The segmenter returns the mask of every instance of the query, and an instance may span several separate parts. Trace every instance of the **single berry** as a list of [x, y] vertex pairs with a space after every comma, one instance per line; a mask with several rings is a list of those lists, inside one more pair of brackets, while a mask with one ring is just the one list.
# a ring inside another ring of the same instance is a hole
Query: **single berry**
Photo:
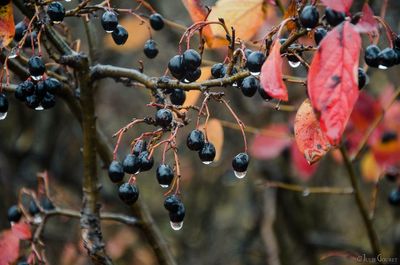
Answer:
[[9, 222], [19, 222], [22, 216], [22, 213], [20, 209], [17, 205], [12, 205], [8, 210], [8, 218]]
[[157, 30], [157, 31], [162, 29], [164, 26], [164, 21], [162, 16], [158, 13], [153, 13], [155, 14], [150, 15], [149, 20], [150, 20], [150, 24], [152, 28], [152, 29]]
[[192, 71], [196, 70], [201, 64], [201, 56], [198, 52], [193, 49], [187, 49], [183, 54], [182, 61], [184, 66], [187, 70]]
[[35, 89], [35, 94], [41, 99], [43, 98], [47, 91], [47, 90], [46, 86], [45, 86], [43, 81], [40, 81], [36, 84]]
[[137, 140], [134, 145], [133, 150], [133, 154], [137, 156], [139, 156], [140, 153], [147, 150], [147, 142], [144, 140]]
[[378, 54], [379, 56], [380, 51], [379, 47], [378, 47], [375, 45], [370, 45], [366, 47], [364, 57], [366, 64], [372, 67], [378, 67], [379, 65]]
[[256, 93], [260, 86], [260, 83], [258, 79], [253, 76], [249, 76], [245, 78], [244, 78], [241, 84], [241, 90], [244, 96], [251, 97]]
[[251, 72], [260, 72], [261, 70], [261, 68], [266, 58], [265, 57], [264, 53], [263, 53], [259, 51], [254, 51], [256, 52], [253, 52], [248, 56], [246, 66]]
[[132, 154], [128, 154], [125, 158], [122, 164], [123, 166], [124, 171], [128, 174], [135, 174], [139, 171], [140, 167], [140, 162], [137, 156]]
[[29, 203], [29, 207], [28, 210], [30, 215], [33, 216], [38, 215], [36, 214], [40, 213], [40, 210], [38, 206], [34, 200], [32, 198]]
[[152, 59], [156, 57], [158, 55], [159, 51], [157, 48], [156, 42], [152, 39], [150, 39], [145, 42], [145, 43], [143, 51], [147, 58]]
[[382, 134], [381, 138], [381, 142], [384, 143], [388, 143], [392, 141], [396, 141], [398, 138], [396, 131], [386, 131]]
[[343, 12], [338, 12], [328, 7], [325, 10], [325, 16], [327, 23], [333, 27], [334, 27], [339, 24], [345, 20], [345, 13]]
[[28, 107], [32, 109], [34, 109], [39, 106], [40, 102], [40, 98], [37, 95], [33, 94], [35, 95], [28, 96], [26, 97], [25, 102]]
[[138, 200], [139, 196], [139, 190], [136, 185], [129, 183], [123, 183], [120, 187], [119, 185], [118, 193], [119, 197], [122, 201], [128, 205], [132, 205], [133, 204]]
[[51, 77], [44, 80], [44, 85], [47, 91], [53, 94], [61, 90], [63, 86], [61, 82], [57, 79], [55, 78], [51, 78]]
[[247, 48], [244, 50], [245, 56], [246, 60], [253, 51], [251, 49]]
[[139, 158], [140, 164], [140, 171], [146, 171], [150, 170], [153, 166], [154, 165], [154, 161], [153, 156], [149, 157], [149, 153], [148, 151], [144, 151], [142, 152], [141, 152], [138, 158]]
[[232, 166], [235, 172], [246, 172], [249, 162], [249, 157], [247, 153], [239, 153], [233, 158], [232, 162]]
[[165, 188], [169, 186], [171, 183], [174, 177], [174, 173], [172, 169], [169, 165], [164, 164], [160, 164], [162, 165], [159, 165], [156, 171], [156, 176], [158, 181], [161, 186], [161, 187]]
[[396, 206], [400, 205], [400, 191], [398, 188], [394, 190], [389, 194], [388, 201], [391, 205]]
[[379, 66], [382, 67], [382, 66], [385, 68], [393, 66], [397, 63], [398, 58], [397, 57], [397, 53], [393, 50], [395, 49], [388, 48], [383, 49], [378, 55]]
[[165, 198], [164, 205], [165, 209], [166, 209], [170, 212], [176, 212], [178, 211], [180, 206], [182, 203], [180, 199], [175, 195], [170, 195]]
[[51, 200], [47, 197], [43, 197], [45, 198], [42, 198], [41, 203], [43, 209], [47, 211], [50, 211], [55, 209], [55, 207]]
[[262, 99], [266, 101], [268, 101], [272, 99], [272, 97], [265, 91], [263, 87], [260, 86], [258, 89], [258, 92]]
[[101, 19], [101, 23], [103, 28], [107, 33], [111, 33], [117, 28], [118, 24], [118, 20], [117, 16], [114, 12], [110, 11], [105, 11], [107, 12], [104, 12]]
[[0, 93], [0, 114], [7, 113], [9, 106], [8, 100], [6, 96], [4, 95], [6, 94]]
[[204, 144], [201, 150], [199, 150], [198, 155], [199, 153], [199, 157], [203, 163], [208, 164], [209, 164], [214, 160], [216, 153], [216, 151], [214, 145], [211, 143], [208, 142]]
[[52, 94], [48, 92], [43, 96], [43, 97], [40, 104], [44, 109], [49, 109], [55, 106], [56, 102], [56, 97]]
[[128, 33], [126, 29], [120, 25], [118, 25], [114, 30], [112, 33], [112, 37], [113, 39], [115, 44], [120, 45], [124, 45], [128, 38]]
[[18, 85], [16, 89], [14, 94], [15, 98], [21, 101], [25, 101], [26, 97], [26, 95], [24, 93], [23, 87], [21, 85], [22, 83]]
[[319, 44], [325, 36], [326, 36], [327, 32], [324, 28], [317, 28], [314, 32], [314, 39], [316, 44], [319, 45]]
[[397, 180], [400, 176], [400, 172], [398, 168], [394, 167], [390, 167], [386, 170], [385, 174], [385, 178], [389, 181], [394, 182], [398, 181]]
[[171, 73], [174, 77], [178, 79], [182, 79], [184, 77], [185, 73], [185, 69], [183, 65], [183, 56], [181, 55], [175, 55], [175, 56], [171, 58], [168, 64], [168, 68]]
[[108, 175], [110, 179], [113, 183], [117, 183], [122, 181], [124, 177], [124, 173], [125, 174], [123, 165], [119, 161], [115, 161], [115, 160], [111, 162], [108, 169]]
[[[184, 203], [180, 203], [178, 207], [178, 210], [174, 212], [169, 211], [169, 216], [171, 223], [179, 223], [183, 222], [185, 215], [185, 208], [183, 204]], [[179, 229], [181, 228], [180, 226]]]
[[305, 7], [304, 8], [299, 17], [301, 23], [303, 27], [308, 28], [306, 29], [311, 29], [317, 26], [319, 19], [319, 15], [317, 10], [315, 6], [309, 5]]
[[57, 23], [62, 22], [65, 16], [65, 9], [63, 5], [59, 2], [53, 2], [48, 5], [47, 13], [50, 19], [55, 23]]
[[10, 0], [0, 0], [0, 6], [2, 7], [10, 3], [12, 1]]
[[19, 21], [15, 26], [15, 30], [14, 39], [17, 43], [18, 42], [22, 39], [28, 28], [26, 23], [24, 22], [26, 21]]
[[211, 69], [211, 73], [214, 78], [220, 78], [224, 77], [226, 73], [226, 69], [225, 65], [221, 63], [216, 63], [218, 64], [214, 64]]
[[358, 68], [358, 88], [361, 89], [365, 86], [367, 82], [367, 78], [368, 78], [364, 70], [362, 69], [364, 68]]
[[187, 138], [187, 142], [186, 143], [188, 148], [193, 151], [198, 151], [202, 149], [205, 143], [205, 139], [204, 135], [202, 131], [196, 129], [190, 132]]
[[46, 69], [45, 65], [43, 62], [42, 58], [38, 56], [33, 56], [29, 59], [28, 63], [28, 67], [30, 75], [36, 77], [41, 76], [45, 73]]
[[170, 125], [172, 121], [173, 117], [172, 112], [168, 109], [159, 109], [156, 113], [155, 121], [157, 125], [164, 127], [166, 127]]
[[174, 89], [174, 90], [170, 96], [171, 103], [175, 105], [183, 105], [186, 99], [186, 92], [182, 89]]
[[190, 82], [188, 83], [193, 82], [199, 79], [201, 75], [202, 71], [201, 73], [201, 68], [197, 68], [196, 70], [192, 71], [187, 71], [184, 77], [185, 79], [185, 81]]

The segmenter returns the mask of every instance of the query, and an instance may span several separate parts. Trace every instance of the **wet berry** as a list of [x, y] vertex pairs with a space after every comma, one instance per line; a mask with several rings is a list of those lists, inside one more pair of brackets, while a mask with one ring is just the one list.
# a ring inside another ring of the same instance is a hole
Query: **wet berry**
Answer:
[[199, 150], [198, 155], [199, 153], [199, 158], [205, 163], [210, 163], [214, 160], [216, 153], [216, 151], [214, 145], [211, 143], [208, 142], [203, 145], [202, 149]]
[[117, 16], [114, 12], [110, 11], [105, 11], [107, 12], [104, 12], [101, 18], [101, 23], [103, 28], [107, 33], [111, 33], [117, 28], [118, 24], [118, 20]]
[[186, 92], [182, 89], [174, 89], [170, 96], [171, 103], [175, 105], [183, 105], [186, 99]]
[[191, 131], [188, 136], [187, 139], [186, 143], [188, 148], [193, 151], [198, 151], [202, 149], [205, 143], [205, 139], [204, 135], [202, 131], [196, 129]]
[[259, 51], [255, 51], [250, 54], [247, 59], [246, 66], [251, 72], [260, 72], [261, 70], [261, 68], [266, 58], [265, 57], [264, 53], [263, 53]]
[[32, 109], [34, 109], [39, 106], [40, 102], [40, 98], [36, 95], [34, 94], [30, 96], [28, 96], [26, 97], [25, 102], [28, 107]]
[[48, 5], [47, 13], [50, 19], [55, 23], [57, 23], [62, 22], [65, 16], [65, 9], [63, 5], [59, 2], [53, 2]]
[[34, 216], [40, 213], [40, 210], [38, 206], [34, 200], [32, 198], [29, 203], [29, 206], [28, 211], [31, 216]]
[[173, 117], [172, 112], [168, 109], [161, 109], [157, 111], [156, 114], [155, 120], [157, 125], [159, 126], [166, 127], [170, 125], [172, 121]]
[[260, 86], [260, 83], [258, 79], [253, 76], [249, 76], [245, 78], [244, 78], [242, 82], [241, 83], [241, 90], [244, 96], [251, 97], [256, 93]]
[[361, 89], [366, 85], [367, 81], [367, 76], [364, 70], [362, 69], [364, 68], [358, 68], [358, 85], [359, 89]]
[[56, 102], [56, 97], [52, 94], [48, 92], [43, 96], [43, 97], [40, 103], [41, 106], [45, 109], [49, 109], [55, 106]]
[[185, 73], [185, 69], [183, 63], [183, 56], [181, 55], [175, 55], [175, 56], [171, 58], [168, 64], [168, 68], [170, 72], [174, 77], [178, 79], [182, 79], [184, 77]]
[[364, 57], [366, 64], [372, 67], [378, 67], [379, 65], [379, 61], [378, 56], [380, 52], [380, 48], [375, 45], [370, 45], [366, 47]]
[[129, 183], [124, 183], [119, 187], [118, 192], [119, 197], [125, 204], [130, 205], [134, 204], [138, 199], [139, 197], [139, 190], [137, 186], [133, 184]]
[[152, 59], [156, 57], [158, 55], [159, 51], [157, 48], [156, 42], [152, 39], [148, 39], [150, 40], [147, 40], [144, 46], [144, 47], [143, 51], [147, 58]]
[[17, 42], [19, 42], [23, 37], [26, 32], [27, 28], [28, 28], [26, 23], [24, 22], [26, 21], [20, 21], [15, 25], [15, 29], [14, 40]]
[[326, 36], [327, 32], [324, 28], [317, 28], [314, 32], [314, 39], [316, 44], [319, 45], [319, 44], [325, 36]]
[[391, 205], [396, 206], [400, 205], [400, 191], [397, 187], [395, 190], [391, 191], [390, 195], [389, 193], [388, 201]]
[[45, 88], [44, 82], [41, 81], [37, 83], [35, 87], [35, 94], [41, 99], [43, 98], [47, 91], [46, 86]]
[[338, 12], [328, 7], [325, 10], [325, 16], [327, 23], [333, 27], [334, 27], [339, 24], [345, 20], [345, 13], [341, 12]]
[[225, 65], [221, 63], [216, 63], [218, 64], [214, 64], [211, 69], [211, 75], [215, 78], [220, 78], [224, 77], [226, 73], [226, 69]]
[[154, 165], [154, 161], [153, 156], [149, 157], [149, 153], [148, 151], [144, 151], [142, 152], [141, 152], [138, 158], [139, 158], [140, 164], [140, 171], [146, 171], [150, 170], [153, 166]]
[[164, 205], [165, 209], [171, 212], [177, 212], [179, 209], [179, 207], [182, 203], [180, 199], [175, 195], [170, 195], [165, 198]]
[[396, 141], [398, 138], [397, 133], [394, 131], [386, 131], [382, 134], [381, 138], [381, 142], [384, 143], [388, 143], [392, 141]]
[[173, 223], [179, 223], [183, 222], [185, 215], [185, 208], [183, 204], [184, 203], [180, 203], [178, 207], [177, 211], [170, 211], [169, 214], [170, 221]]
[[162, 165], [159, 165], [156, 171], [156, 175], [158, 182], [161, 186], [166, 188], [167, 187], [170, 185], [174, 177], [174, 173], [172, 169], [169, 165], [164, 164], [160, 164]]
[[33, 76], [38, 77], [36, 76], [41, 76], [45, 73], [46, 69], [45, 65], [41, 57], [37, 56], [33, 56], [29, 59], [28, 64], [29, 73]]
[[184, 66], [187, 70], [192, 71], [196, 70], [201, 64], [201, 56], [198, 52], [193, 49], [187, 49], [183, 54], [182, 61]]
[[155, 14], [150, 15], [149, 19], [152, 29], [157, 30], [161, 30], [164, 26], [164, 21], [162, 16], [158, 13], [153, 13]]
[[123, 165], [119, 161], [115, 161], [115, 160], [111, 162], [108, 169], [108, 175], [110, 179], [113, 183], [117, 183], [122, 181], [124, 177], [124, 173], [125, 174]]
[[232, 166], [235, 172], [246, 172], [248, 167], [249, 161], [249, 157], [247, 153], [239, 153], [233, 158], [232, 162]]
[[43, 81], [44, 83], [45, 89], [49, 92], [53, 94], [56, 93], [62, 89], [62, 84], [58, 79], [50, 77]]
[[7, 113], [9, 106], [8, 100], [6, 96], [4, 95], [6, 94], [0, 93], [0, 114]]
[[22, 216], [22, 213], [20, 209], [17, 205], [12, 205], [8, 210], [8, 221], [11, 222], [19, 222]]
[[187, 71], [184, 77], [185, 81], [189, 82], [193, 82], [199, 79], [201, 75], [202, 71], [201, 73], [201, 68], [197, 68], [196, 70], [192, 71]]
[[305, 7], [304, 8], [299, 17], [301, 23], [303, 27], [308, 28], [306, 29], [311, 29], [317, 26], [319, 19], [319, 15], [317, 10], [315, 6], [309, 5]]
[[113, 30], [113, 31], [111, 35], [113, 40], [115, 44], [120, 45], [124, 45], [127, 40], [129, 35], [127, 31], [123, 26], [119, 25]]
[[272, 97], [263, 89], [264, 88], [260, 86], [258, 89], [258, 93], [261, 97], [263, 100], [268, 101], [272, 99]]
[[41, 205], [44, 210], [49, 211], [54, 210], [55, 208], [54, 204], [52, 202], [48, 197], [45, 197], [41, 199]]
[[397, 55], [395, 51], [393, 49], [389, 48], [385, 48], [385, 49], [381, 51], [378, 55], [379, 66], [380, 65], [386, 67], [390, 67], [396, 64], [397, 62]]
[[135, 174], [139, 171], [140, 167], [140, 162], [137, 156], [132, 154], [128, 154], [123, 161], [122, 165], [123, 165], [124, 172], [128, 174]]
[[133, 152], [132, 153], [137, 156], [139, 156], [140, 153], [147, 150], [147, 142], [144, 140], [137, 140], [134, 145], [133, 150]]

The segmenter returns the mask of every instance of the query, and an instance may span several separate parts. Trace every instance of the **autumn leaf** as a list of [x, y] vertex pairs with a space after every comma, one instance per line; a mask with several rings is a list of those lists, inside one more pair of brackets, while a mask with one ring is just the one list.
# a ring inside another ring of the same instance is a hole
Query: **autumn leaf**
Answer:
[[[224, 140], [224, 132], [223, 127], [220, 120], [218, 119], [210, 119], [207, 124], [206, 128], [208, 141], [213, 144], [216, 150], [216, 155], [213, 162], [217, 162], [221, 157]], [[204, 132], [204, 124], [203, 124], [198, 127]]]
[[356, 24], [355, 28], [356, 28], [358, 32], [367, 33], [378, 29], [378, 24], [375, 18], [372, 10], [368, 4], [369, 3], [365, 3], [362, 10], [362, 15], [359, 22]]
[[32, 235], [31, 230], [29, 224], [28, 224], [24, 222], [20, 222], [12, 225], [12, 230], [15, 236], [21, 240], [27, 240], [31, 239]]
[[332, 145], [336, 145], [340, 142], [341, 138], [359, 94], [358, 83], [358, 70], [359, 58], [361, 47], [361, 39], [359, 33], [355, 30], [350, 22], [346, 21], [329, 32], [321, 42], [317, 52], [314, 57], [309, 70], [308, 77], [308, 93], [313, 107], [319, 119], [323, 131]]
[[351, 9], [350, 8], [352, 5], [353, 0], [321, 0], [322, 3], [328, 7], [333, 9], [339, 12], [347, 12]]
[[8, 5], [0, 6], [0, 49], [6, 47], [13, 39], [15, 32], [15, 28], [12, 3], [11, 1]]
[[273, 45], [271, 51], [263, 65], [261, 70], [260, 79], [261, 85], [266, 92], [273, 98], [279, 99], [284, 101], [288, 101], [288, 94], [286, 86], [283, 80], [282, 65], [283, 61], [281, 57], [280, 50], [281, 46], [280, 41], [276, 40]]
[[[290, 0], [290, 2], [284, 14], [284, 19], [285, 19], [298, 16], [297, 5], [297, 1], [295, 0]], [[296, 23], [292, 21], [289, 21], [286, 25], [287, 29], [290, 31], [296, 29]]]
[[363, 178], [366, 182], [375, 182], [380, 178], [378, 177], [382, 174], [382, 170], [381, 168], [377, 162], [372, 152], [367, 152], [363, 157], [360, 164], [361, 174]]
[[[190, 106], [195, 105], [202, 94], [202, 92], [198, 90], [191, 90], [186, 92], [186, 99], [183, 105], [184, 107], [186, 106]], [[209, 66], [204, 66], [206, 67], [201, 67], [201, 75], [197, 82], [201, 82], [207, 80], [211, 77], [211, 67]]]
[[4, 230], [0, 235], [0, 265], [8, 265], [13, 263], [18, 259], [19, 255], [19, 240], [11, 230]]
[[304, 156], [300, 151], [294, 142], [291, 146], [291, 163], [296, 175], [297, 176], [301, 179], [305, 181], [309, 180], [311, 176], [315, 173], [317, 169], [317, 165], [316, 164], [312, 165], [311, 166], [307, 160], [306, 160]]
[[319, 123], [310, 102], [307, 98], [302, 104], [298, 110], [295, 119], [294, 124], [295, 138], [297, 146], [306, 159], [309, 164], [313, 164], [322, 158], [329, 150], [331, 146], [327, 138], [321, 129]]

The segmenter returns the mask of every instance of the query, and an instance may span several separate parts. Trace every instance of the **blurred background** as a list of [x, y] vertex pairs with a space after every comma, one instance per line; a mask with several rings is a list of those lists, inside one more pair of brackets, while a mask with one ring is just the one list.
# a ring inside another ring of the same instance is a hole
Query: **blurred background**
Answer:
[[[352, 195], [318, 195], [266, 187], [269, 181], [297, 184], [302, 187], [325, 186], [350, 187], [346, 170], [338, 159], [331, 155], [324, 157], [315, 168], [310, 169], [302, 162], [294, 162], [299, 157], [292, 145], [293, 141], [290, 137], [295, 111], [275, 110], [275, 103], [264, 103], [259, 96], [246, 99], [236, 87], [219, 88], [226, 93], [226, 97], [243, 122], [248, 126], [276, 131], [279, 136], [265, 137], [247, 133], [253, 155], [246, 178], [238, 180], [231, 169], [231, 160], [237, 153], [242, 152], [241, 132], [228, 126], [235, 121], [222, 104], [210, 102], [211, 116], [222, 121], [224, 138], [219, 161], [208, 166], [202, 164], [197, 154], [188, 150], [185, 145], [186, 136], [193, 128], [197, 113], [190, 113], [192, 122], [178, 134], [182, 174], [182, 197], [187, 210], [183, 229], [174, 232], [170, 227], [167, 211], [163, 207], [163, 192], [156, 181], [154, 169], [139, 175], [140, 200], [145, 202], [173, 252], [179, 264], [272, 264], [351, 264], [356, 262], [341, 257], [327, 258], [321, 262], [320, 257], [334, 250], [370, 253], [368, 237]], [[52, 111], [32, 111], [10, 96], [10, 108], [7, 119], [0, 122], [0, 229], [10, 228], [5, 214], [9, 206], [16, 203], [18, 190], [23, 187], [37, 188], [36, 172], [49, 170], [52, 199], [57, 206], [79, 210], [81, 203], [82, 155], [82, 133], [79, 125], [60, 98]], [[168, 60], [177, 53], [177, 45], [182, 31], [166, 26], [161, 32], [152, 32], [153, 39], [157, 42], [160, 53], [154, 60], [147, 59], [142, 52], [144, 42], [149, 38], [148, 30], [131, 17], [120, 15], [120, 22], [127, 26], [130, 36], [126, 46], [117, 47], [102, 29], [98, 18], [91, 19], [97, 30], [96, 50], [99, 63], [135, 68], [143, 61], [145, 73], [151, 76], [164, 75]], [[113, 144], [112, 135], [135, 117], [154, 116], [154, 109], [144, 105], [152, 100], [148, 91], [139, 87], [127, 87], [112, 80], [103, 80], [98, 83], [96, 98], [98, 123]], [[79, 221], [63, 218], [51, 218], [44, 234], [48, 259], [51, 264], [89, 264], [80, 241]], [[117, 264], [158, 264], [151, 249], [137, 230], [118, 224], [106, 222], [102, 224], [108, 252]], [[374, 223], [386, 257], [400, 257], [400, 210], [387, 204], [387, 197], [394, 184], [383, 179], [380, 183]], [[368, 71], [370, 82], [364, 92], [376, 99], [386, 87], [399, 87], [400, 81], [397, 66], [386, 71], [372, 69]], [[129, 209], [119, 200], [115, 186], [108, 179], [106, 169], [99, 171], [102, 187], [101, 194], [102, 210], [129, 214]], [[148, 2], [166, 18], [188, 27], [192, 22], [181, 0], [153, 1]], [[69, 25], [72, 38], [81, 40], [81, 50], [87, 51], [88, 47], [81, 20], [77, 18], [67, 18], [65, 22]], [[385, 18], [395, 32], [399, 32], [400, 1], [389, 0]], [[260, 36], [282, 20], [278, 7], [268, 5], [267, 18], [258, 35]], [[289, 104], [297, 108], [306, 97], [306, 88], [300, 85], [288, 84], [290, 96]], [[152, 127], [138, 126], [126, 133], [119, 152], [121, 158], [128, 152], [129, 142]], [[225, 49], [205, 51], [205, 59], [220, 63], [225, 58]], [[285, 62], [285, 73], [301, 77], [307, 76], [304, 67], [292, 69]], [[369, 198], [374, 185], [360, 177], [365, 198]], [[113, 6], [132, 7], [132, 1], [112, 1]], [[383, 1], [370, 1], [371, 6], [377, 15]], [[360, 11], [364, 1], [355, 0], [352, 10]], [[382, 36], [380, 46], [387, 47], [387, 41]], [[23, 18], [16, 9], [16, 23]], [[76, 2], [64, 3], [67, 8], [74, 7]], [[158, 152], [155, 156], [156, 165], [161, 158]], [[355, 166], [360, 176], [360, 161]], [[216, 1], [203, 1], [211, 5]], [[170, 155], [167, 160], [173, 162]], [[13, 82], [20, 82], [14, 77]]]

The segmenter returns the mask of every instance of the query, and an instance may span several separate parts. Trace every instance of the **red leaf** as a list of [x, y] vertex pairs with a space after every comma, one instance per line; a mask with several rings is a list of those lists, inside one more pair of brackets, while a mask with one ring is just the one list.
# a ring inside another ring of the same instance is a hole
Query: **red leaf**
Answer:
[[19, 255], [19, 239], [14, 234], [11, 230], [4, 230], [0, 235], [0, 265], [8, 265], [13, 263], [18, 259]]
[[313, 110], [309, 100], [307, 98], [302, 104], [298, 110], [296, 115], [294, 124], [295, 138], [298, 147], [305, 157], [308, 163], [311, 164], [316, 162], [320, 159], [328, 152], [331, 147], [328, 140], [325, 135], [322, 131], [319, 123]]
[[22, 240], [27, 240], [31, 239], [32, 236], [29, 224], [28, 224], [24, 222], [20, 222], [13, 225], [12, 226], [12, 230], [15, 236]]
[[15, 32], [15, 27], [14, 22], [13, 11], [12, 2], [11, 2], [6, 5], [0, 7], [0, 49], [7, 46], [13, 39]]
[[317, 169], [317, 165], [316, 164], [312, 165], [310, 165], [304, 157], [303, 155], [297, 147], [296, 144], [292, 144], [291, 149], [291, 162], [297, 176], [306, 181], [310, 179], [310, 177], [314, 174]]
[[358, 84], [358, 71], [359, 57], [361, 46], [361, 39], [359, 33], [354, 30], [353, 25], [346, 21], [332, 30], [327, 35], [322, 41], [318, 50], [312, 61], [308, 75], [308, 93], [310, 97], [312, 105], [320, 121], [321, 127], [332, 145], [337, 145], [340, 141], [342, 135], [356, 101], [359, 93]]
[[353, 0], [321, 0], [322, 3], [328, 7], [340, 12], [347, 12], [349, 11], [352, 4]]
[[283, 61], [281, 57], [280, 50], [281, 44], [277, 39], [272, 47], [271, 51], [267, 59], [264, 63], [261, 70], [260, 78], [261, 84], [265, 91], [273, 98], [279, 99], [284, 101], [288, 101], [288, 95], [286, 86], [283, 80], [282, 65]]
[[358, 32], [362, 32], [365, 33], [377, 30], [378, 26], [378, 24], [375, 18], [372, 10], [368, 4], [369, 3], [365, 3], [362, 10], [362, 17], [361, 17], [359, 22], [355, 26]]
[[265, 160], [272, 159], [280, 155], [283, 150], [289, 146], [292, 141], [289, 134], [289, 130], [287, 124], [272, 124], [264, 129], [263, 131], [255, 136], [249, 150], [252, 157], [259, 159]]

